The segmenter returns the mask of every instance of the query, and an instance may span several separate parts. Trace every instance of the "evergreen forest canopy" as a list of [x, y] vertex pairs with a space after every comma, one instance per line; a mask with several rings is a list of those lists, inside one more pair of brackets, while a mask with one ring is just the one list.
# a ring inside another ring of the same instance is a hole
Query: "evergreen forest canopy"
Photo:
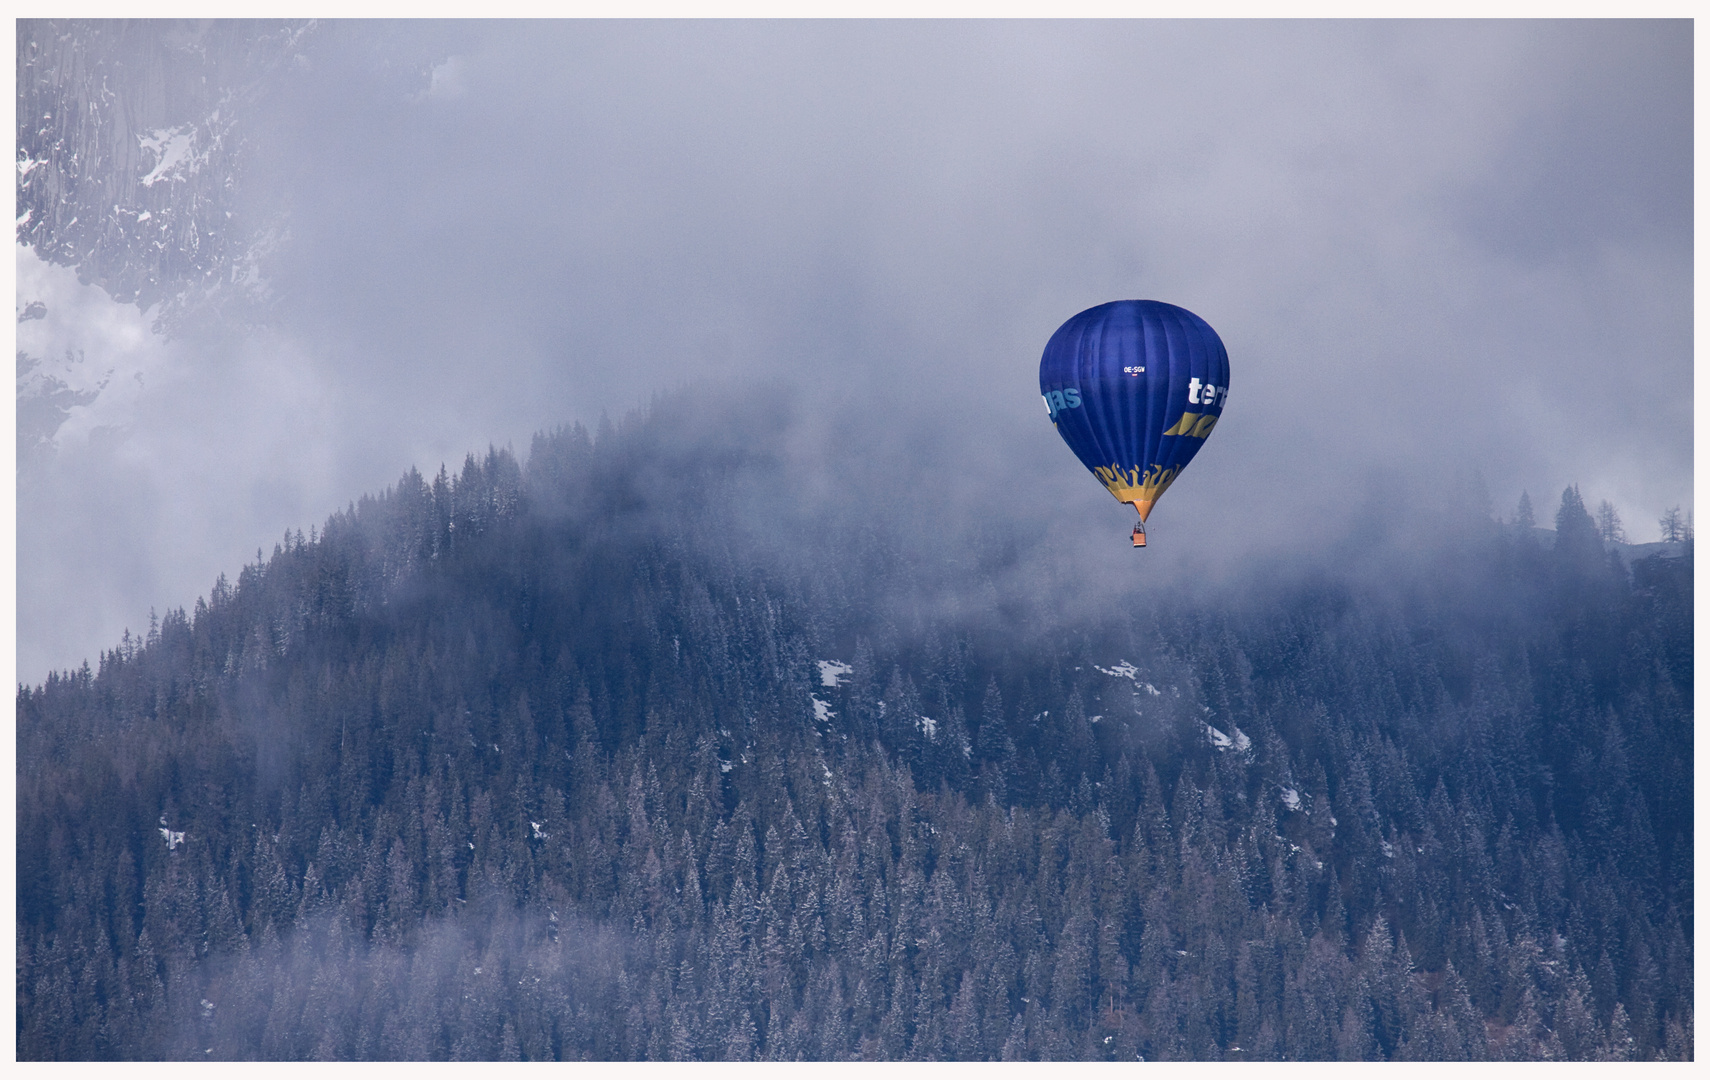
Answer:
[[781, 466], [774, 446], [738, 447], [697, 431], [682, 396], [595, 438], [579, 427], [537, 437], [524, 464], [503, 450], [365, 499], [99, 659], [18, 692], [17, 1033], [20, 1059], [1689, 1059], [1692, 1054], [1692, 554], [1625, 561], [1607, 551], [1575, 489], [1563, 494], [1553, 545], [1480, 516], [1453, 524], [1437, 549], [1392, 556], [1381, 580], [1315, 569], [1101, 605], [1095, 615], [1039, 606], [998, 587], [1031, 541], [999, 530], [923, 555], [879, 514], [832, 529], [753, 520]]

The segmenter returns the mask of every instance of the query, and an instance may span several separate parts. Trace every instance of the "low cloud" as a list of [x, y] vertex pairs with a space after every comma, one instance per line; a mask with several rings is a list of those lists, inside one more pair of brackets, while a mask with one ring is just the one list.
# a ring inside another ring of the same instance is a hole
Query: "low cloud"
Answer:
[[[1477, 468], [1504, 515], [1526, 489], [1543, 517], [1567, 483], [1615, 504], [1639, 539], [1667, 506], [1691, 503], [1691, 23], [496, 23], [322, 25], [243, 118], [247, 156], [234, 214], [289, 224], [258, 264], [271, 298], [260, 328], [188, 324], [149, 357], [118, 448], [97, 449], [97, 419], [118, 397], [68, 410], [55, 462], [20, 478], [20, 678], [75, 664], [168, 605], [186, 604], [258, 547], [392, 481], [412, 463], [430, 472], [490, 443], [525, 449], [534, 431], [638, 408], [657, 390], [719, 383], [749, 394], [741, 423], [788, 430], [804, 499], [860, 498], [882, 509], [887, 485], [930, 507], [922, 531], [959, 535], [987, 521], [1044, 536], [1081, 575], [1207, 573], [1348, 530], [1384, 486], [1426, 503]], [[1056, 439], [1036, 398], [1038, 353], [1054, 328], [1080, 309], [1120, 297], [1157, 297], [1195, 310], [1223, 335], [1234, 370], [1226, 420], [1154, 516], [1158, 543], [1139, 572], [1121, 540], [1129, 520]], [[90, 370], [123, 367], [106, 345]]]

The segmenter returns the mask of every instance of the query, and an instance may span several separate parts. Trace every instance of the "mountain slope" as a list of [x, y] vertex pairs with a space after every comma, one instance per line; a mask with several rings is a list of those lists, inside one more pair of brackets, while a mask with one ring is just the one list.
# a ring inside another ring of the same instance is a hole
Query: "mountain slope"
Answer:
[[1566, 499], [1552, 550], [1476, 523], [1447, 550], [1409, 556], [1385, 582], [1273, 567], [1238, 590], [1182, 590], [1070, 617], [1004, 594], [1004, 565], [1031, 555], [1018, 534], [924, 549], [878, 506], [826, 523], [761, 498], [789, 467], [773, 445], [730, 445], [681, 397], [594, 439], [579, 428], [537, 438], [525, 464], [498, 450], [430, 479], [417, 474], [299, 536], [89, 668], [19, 691], [18, 1048], [21, 1058], [1390, 1059], [1691, 1056], [1691, 557], [1613, 561], [1581, 538], [1583, 507]]

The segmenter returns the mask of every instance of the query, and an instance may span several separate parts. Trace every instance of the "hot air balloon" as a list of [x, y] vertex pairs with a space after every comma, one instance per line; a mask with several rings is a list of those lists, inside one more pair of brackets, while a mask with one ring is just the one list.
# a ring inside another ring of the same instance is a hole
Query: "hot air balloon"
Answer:
[[1050, 417], [1066, 444], [1117, 500], [1135, 505], [1141, 519], [1132, 532], [1133, 546], [1145, 547], [1145, 522], [1152, 508], [1202, 446], [1222, 415], [1229, 386], [1228, 354], [1217, 334], [1203, 319], [1179, 306], [1148, 300], [1123, 300], [1099, 305], [1073, 316], [1053, 334], [1042, 353], [1039, 384]]

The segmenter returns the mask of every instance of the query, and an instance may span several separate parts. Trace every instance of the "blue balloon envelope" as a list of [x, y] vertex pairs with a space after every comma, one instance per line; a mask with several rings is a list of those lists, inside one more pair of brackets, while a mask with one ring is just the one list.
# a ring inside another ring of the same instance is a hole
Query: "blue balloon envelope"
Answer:
[[1049, 338], [1040, 364], [1040, 386], [1050, 418], [1069, 447], [1119, 501], [1133, 503], [1143, 523], [1156, 502], [1202, 446], [1222, 415], [1229, 384], [1229, 363], [1224, 345], [1206, 321], [1182, 308], [1157, 301], [1125, 299], [1091, 308], [1070, 318]]

